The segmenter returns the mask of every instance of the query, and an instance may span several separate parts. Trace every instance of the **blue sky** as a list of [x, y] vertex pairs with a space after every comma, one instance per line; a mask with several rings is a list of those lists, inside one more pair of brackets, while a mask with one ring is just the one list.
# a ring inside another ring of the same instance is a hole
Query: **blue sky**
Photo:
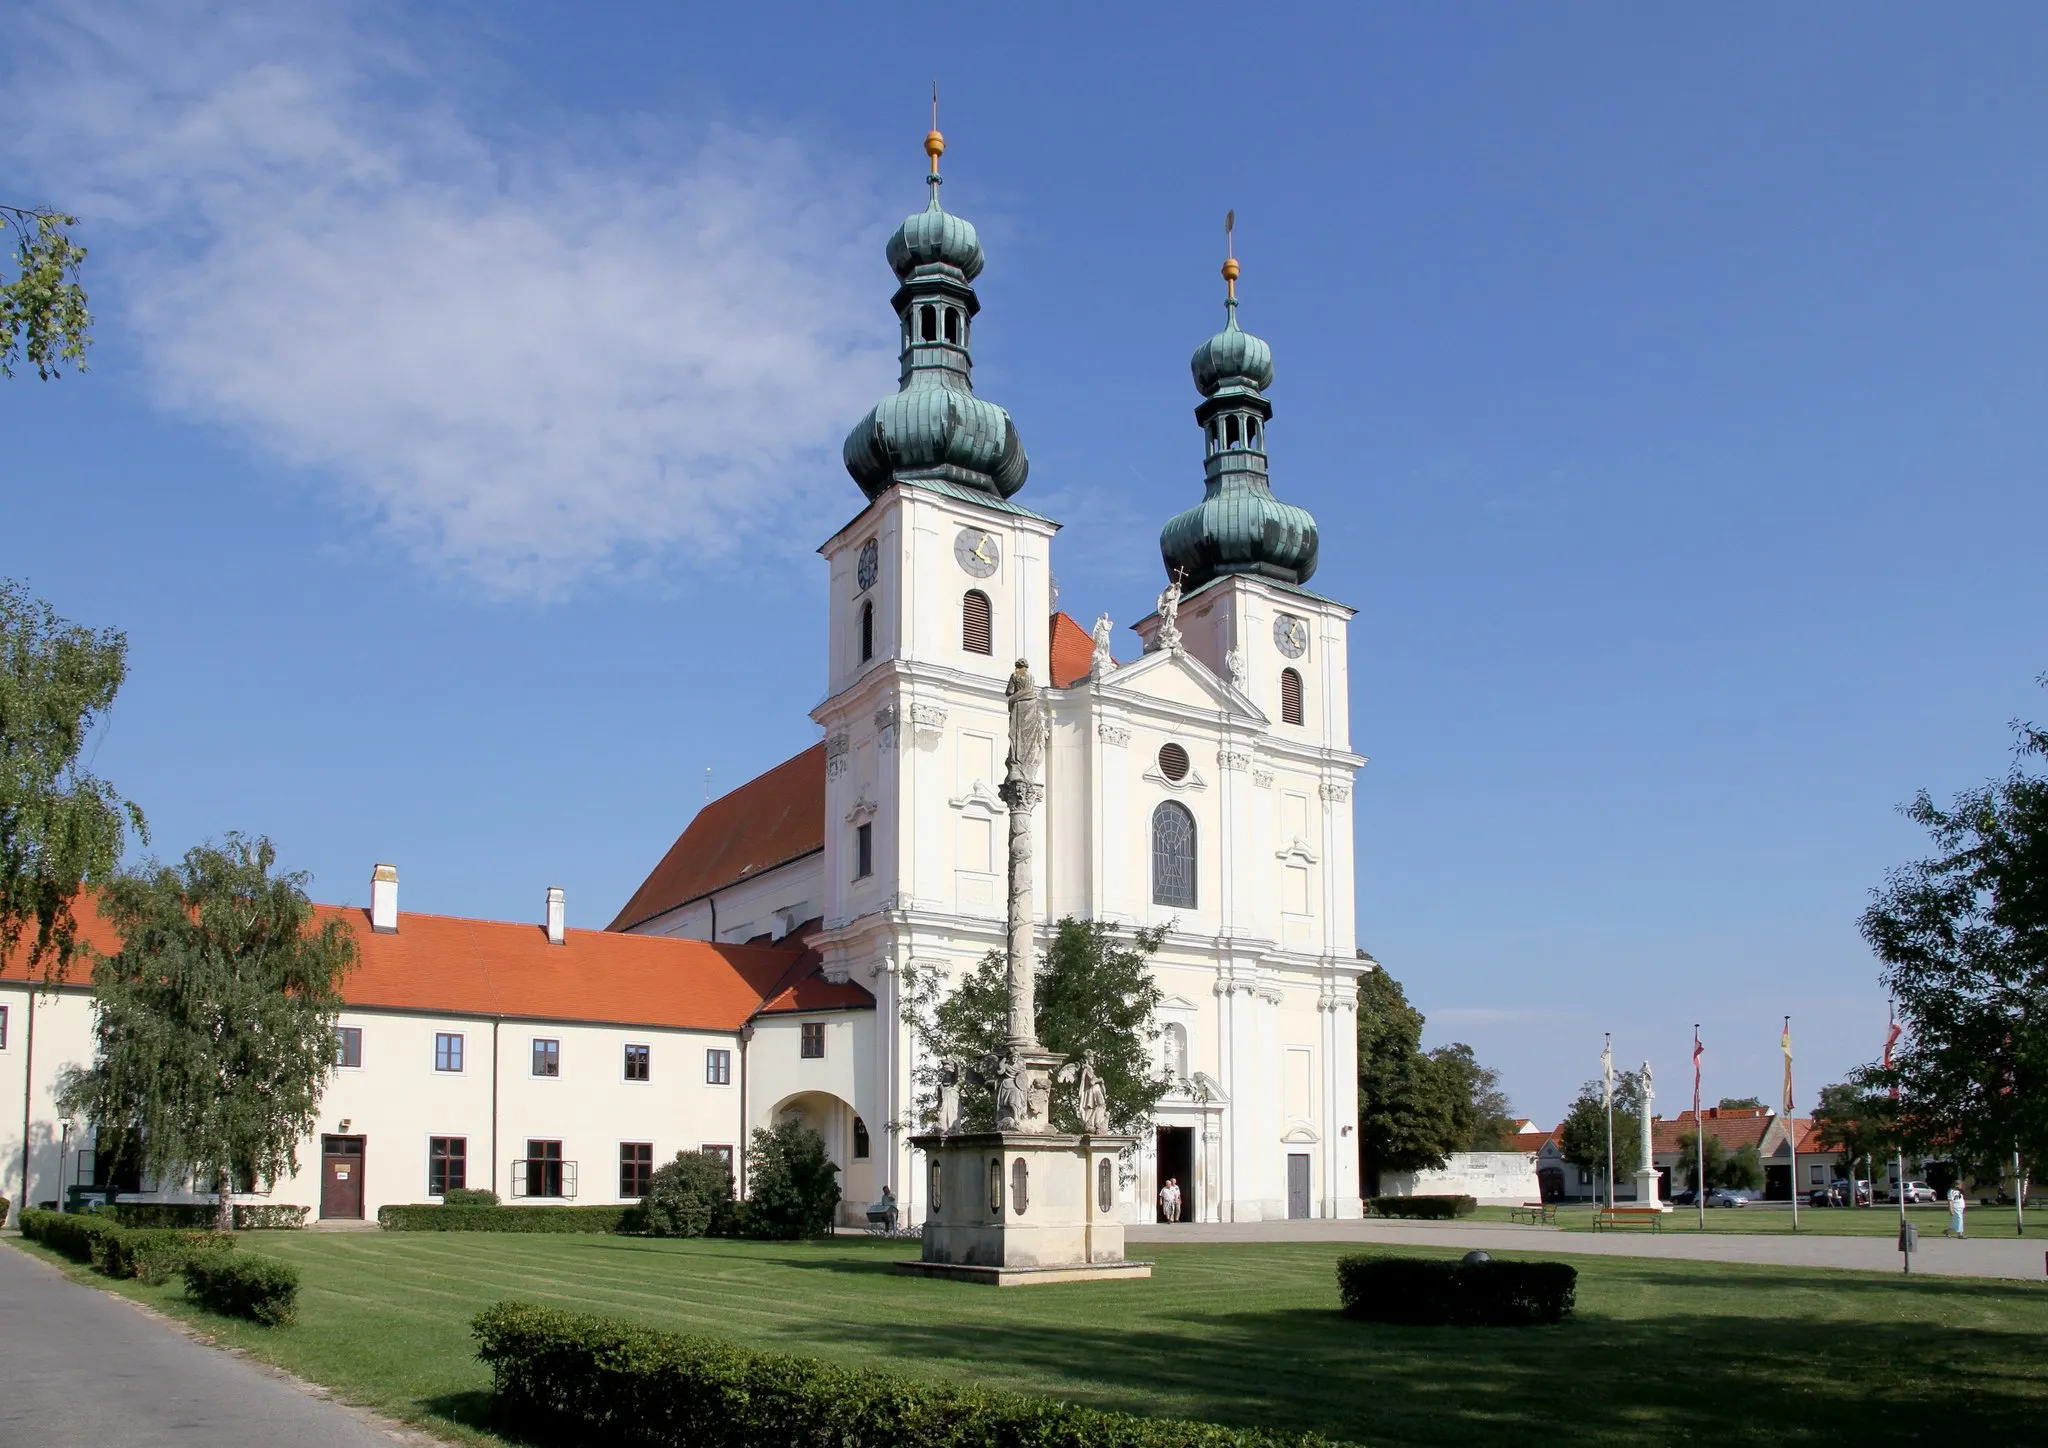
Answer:
[[1055, 564], [1069, 611], [1136, 619], [1157, 587], [1157, 526], [1201, 491], [1187, 353], [1219, 323], [1220, 217], [1236, 207], [1245, 324], [1275, 346], [1275, 488], [1321, 521], [1320, 589], [1361, 608], [1352, 639], [1361, 936], [1430, 1016], [1430, 1040], [1469, 1040], [1528, 1114], [1554, 1121], [1612, 1029], [1622, 1060], [1652, 1059], [1675, 1108], [1694, 1020], [1704, 1022], [1708, 1095], [1773, 1093], [1779, 1016], [1794, 1015], [1802, 1102], [1879, 1046], [1885, 1005], [1854, 923], [1871, 887], [1922, 843], [1894, 806], [2000, 770], [2013, 717], [2044, 717], [2043, 426], [2048, 18], [2037, 6], [1393, 6], [953, 7], [923, 15], [838, 6], [180, 6], [20, 6], [1, 67], [12, 102], [0, 198], [79, 211], [99, 325], [89, 374], [0, 386], [0, 564], [76, 618], [129, 631], [133, 669], [95, 764], [149, 811], [160, 853], [233, 828], [269, 833], [325, 900], [363, 900], [373, 860], [398, 861], [407, 908], [538, 920], [544, 886], [565, 884], [575, 923], [606, 921], [702, 801], [807, 745], [823, 667], [821, 542], [861, 501], [836, 460], [843, 431], [894, 379], [882, 238], [918, 204], [928, 84], [942, 82], [948, 205], [977, 222], [987, 248], [977, 383], [1015, 415], [1033, 460], [1025, 501], [1066, 522]]

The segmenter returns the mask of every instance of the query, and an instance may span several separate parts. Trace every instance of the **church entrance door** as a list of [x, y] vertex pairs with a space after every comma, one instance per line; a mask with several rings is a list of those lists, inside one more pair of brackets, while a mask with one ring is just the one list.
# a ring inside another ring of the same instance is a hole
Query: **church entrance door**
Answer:
[[1301, 1219], [1310, 1217], [1311, 1157], [1307, 1154], [1294, 1153], [1288, 1155], [1288, 1205], [1287, 1212], [1289, 1219]]
[[1156, 1129], [1156, 1171], [1154, 1200], [1156, 1219], [1161, 1222], [1168, 1220], [1158, 1192], [1170, 1179], [1178, 1182], [1180, 1190], [1180, 1221], [1195, 1220], [1197, 1196], [1194, 1175], [1194, 1128], [1161, 1126]]

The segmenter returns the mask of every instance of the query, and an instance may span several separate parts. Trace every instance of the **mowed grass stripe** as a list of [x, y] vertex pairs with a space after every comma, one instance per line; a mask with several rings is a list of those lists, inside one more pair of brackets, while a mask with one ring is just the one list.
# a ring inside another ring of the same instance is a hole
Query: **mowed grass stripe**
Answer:
[[[1319, 1431], [1383, 1448], [1427, 1444], [1619, 1447], [1645, 1442], [1726, 1446], [1734, 1422], [1741, 1442], [1818, 1448], [1877, 1411], [1887, 1442], [2030, 1441], [2048, 1415], [2047, 1365], [2038, 1345], [2048, 1330], [2048, 1293], [2027, 1285], [1619, 1258], [1578, 1259], [1580, 1314], [1560, 1329], [1467, 1332], [1373, 1327], [1337, 1316], [1333, 1267], [1345, 1244], [1147, 1245], [1158, 1271], [1152, 1281], [997, 1290], [901, 1278], [888, 1265], [913, 1245], [856, 1240], [795, 1244], [436, 1234], [260, 1234], [246, 1246], [299, 1263], [306, 1280], [300, 1325], [277, 1333], [207, 1318], [209, 1331], [355, 1400], [460, 1435], [480, 1419], [486, 1382], [467, 1323], [488, 1302], [515, 1297], [937, 1378], [1008, 1385], [1142, 1413]], [[192, 1317], [174, 1289], [123, 1284], [119, 1289]], [[1374, 1248], [1436, 1257], [1455, 1249]]]

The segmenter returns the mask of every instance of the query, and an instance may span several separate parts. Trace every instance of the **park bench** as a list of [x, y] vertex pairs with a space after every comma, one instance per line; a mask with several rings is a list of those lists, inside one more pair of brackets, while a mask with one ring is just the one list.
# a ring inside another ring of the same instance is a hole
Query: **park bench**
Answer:
[[1519, 1206], [1510, 1208], [1510, 1221], [1527, 1221], [1533, 1224], [1556, 1224], [1556, 1207], [1554, 1203], [1536, 1202], [1524, 1202]]
[[1598, 1231], [1627, 1226], [1639, 1226], [1646, 1225], [1654, 1232], [1661, 1233], [1662, 1221], [1665, 1214], [1656, 1208], [1615, 1208], [1598, 1210], [1594, 1218], [1594, 1230]]

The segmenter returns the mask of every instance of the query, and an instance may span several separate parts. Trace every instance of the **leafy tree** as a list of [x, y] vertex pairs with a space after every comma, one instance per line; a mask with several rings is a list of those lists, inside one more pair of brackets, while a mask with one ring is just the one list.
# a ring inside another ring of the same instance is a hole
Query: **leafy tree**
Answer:
[[1681, 1154], [1678, 1171], [1686, 1186], [1697, 1189], [1701, 1184], [1701, 1163], [1704, 1162], [1704, 1180], [1708, 1187], [1721, 1185], [1728, 1157], [1725, 1145], [1709, 1133], [1702, 1146], [1697, 1132], [1685, 1132], [1678, 1138], [1678, 1148]]
[[749, 1194], [745, 1219], [748, 1235], [778, 1240], [791, 1240], [828, 1232], [841, 1197], [836, 1168], [827, 1155], [821, 1135], [792, 1117], [771, 1129], [755, 1129], [747, 1151]]
[[2048, 780], [2038, 765], [2048, 754], [2048, 730], [2016, 723], [2014, 759], [2006, 774], [1939, 807], [1924, 790], [1904, 812], [1930, 833], [1936, 854], [1891, 872], [1860, 920], [1862, 933], [1884, 965], [1883, 980], [1897, 1000], [1905, 1035], [1890, 1067], [1872, 1066], [1860, 1074], [1865, 1086], [1899, 1092], [1899, 1122], [1909, 1144], [1956, 1156], [1959, 1164], [2040, 1163], [2048, 1154]]
[[722, 1157], [704, 1152], [679, 1152], [672, 1161], [654, 1170], [641, 1208], [645, 1231], [654, 1236], [698, 1237], [707, 1235], [731, 1209], [734, 1195], [732, 1177]]
[[[1559, 1138], [1560, 1152], [1566, 1159], [1586, 1169], [1604, 1188], [1607, 1166], [1607, 1120], [1602, 1081], [1596, 1079], [1585, 1083], [1566, 1116]], [[1626, 1177], [1640, 1166], [1640, 1124], [1641, 1082], [1639, 1072], [1616, 1072], [1614, 1087], [1613, 1135], [1616, 1179]]]
[[1726, 1111], [1741, 1110], [1761, 1110], [1765, 1108], [1761, 1098], [1752, 1097], [1721, 1098], [1717, 1104], [1717, 1109]]
[[[1813, 1116], [1817, 1140], [1824, 1149], [1841, 1153], [1845, 1174], [1852, 1180], [1864, 1178], [1869, 1164], [1890, 1158], [1898, 1143], [1895, 1108], [1887, 1095], [1853, 1081], [1825, 1086], [1820, 1090]], [[1857, 1162], [1866, 1163], [1866, 1172], [1854, 1169]]]
[[0, 376], [13, 377], [13, 365], [24, 357], [44, 381], [60, 375], [59, 363], [69, 361], [83, 370], [91, 320], [79, 275], [87, 251], [72, 241], [67, 228], [78, 225], [78, 218], [54, 210], [0, 205], [0, 221], [15, 243], [13, 276], [0, 271]]
[[[1169, 1084], [1155, 1068], [1156, 1007], [1163, 998], [1149, 964], [1164, 939], [1164, 929], [1138, 929], [1126, 938], [1117, 926], [1067, 917], [1059, 921], [1035, 977], [1036, 1028], [1042, 1045], [1075, 1063], [1090, 1057], [1108, 1100], [1111, 1132], [1130, 1135], [1144, 1130]], [[993, 950], [943, 998], [943, 979], [934, 967], [906, 978], [902, 1013], [918, 1044], [916, 1125], [927, 1128], [936, 1124], [940, 1074], [950, 1060], [975, 1066], [1004, 1051], [1008, 1030], [1005, 956]], [[976, 1073], [961, 1085], [961, 1122], [970, 1132], [995, 1129], [994, 1088]], [[1080, 1131], [1077, 1072], [1055, 1082], [1050, 1109], [1056, 1130]]]
[[1732, 1190], [1758, 1191], [1763, 1188], [1765, 1181], [1764, 1167], [1756, 1143], [1745, 1143], [1732, 1152], [1727, 1154], [1718, 1184]]
[[1445, 1074], [1453, 1095], [1460, 1145], [1455, 1149], [1469, 1151], [1491, 1151], [1504, 1149], [1514, 1135], [1517, 1122], [1496, 1070], [1481, 1065], [1469, 1044], [1454, 1043], [1427, 1051], [1428, 1058]]
[[102, 909], [124, 943], [117, 955], [94, 960], [94, 1059], [90, 1068], [68, 1070], [59, 1093], [62, 1110], [91, 1119], [105, 1147], [137, 1142], [145, 1170], [161, 1179], [191, 1178], [218, 1190], [220, 1227], [231, 1228], [234, 1182], [272, 1181], [297, 1169], [297, 1145], [310, 1131], [335, 1057], [340, 978], [354, 965], [358, 946], [349, 925], [336, 918], [317, 924], [300, 873], [272, 874], [275, 853], [270, 841], [230, 834], [222, 844], [194, 847], [179, 864], [123, 873], [105, 890]]
[[1361, 976], [1358, 988], [1357, 1038], [1361, 1180], [1368, 1194], [1377, 1194], [1382, 1173], [1427, 1170], [1443, 1166], [1451, 1152], [1461, 1149], [1472, 1128], [1468, 1099], [1461, 1095], [1456, 1075], [1420, 1050], [1424, 1016], [1410, 1005], [1399, 982], [1381, 966]]
[[114, 630], [95, 632], [62, 619], [13, 581], [0, 580], [0, 959], [12, 957], [26, 936], [28, 966], [61, 980], [77, 948], [74, 902], [82, 889], [104, 887], [113, 880], [129, 829], [146, 841], [143, 814], [79, 762], [83, 746], [110, 706], [125, 676], [126, 638]]

